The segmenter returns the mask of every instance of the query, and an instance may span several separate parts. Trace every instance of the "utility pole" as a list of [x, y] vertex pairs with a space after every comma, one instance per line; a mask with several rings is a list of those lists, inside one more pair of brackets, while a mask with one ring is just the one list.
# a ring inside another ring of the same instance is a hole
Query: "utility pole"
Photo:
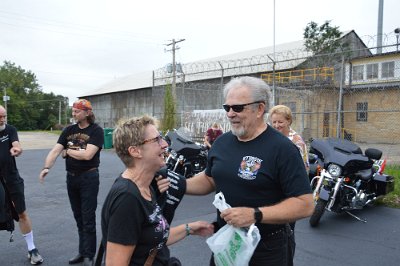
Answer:
[[11, 100], [10, 99], [10, 98], [11, 97], [7, 96], [7, 92], [5, 86], [4, 89], [4, 97], [3, 95], [4, 107], [7, 112], [7, 101]]
[[185, 41], [185, 39], [182, 39], [178, 40], [172, 39], [172, 42], [168, 44], [165, 45], [167, 46], [171, 46], [172, 44], [172, 49], [167, 51], [172, 51], [172, 93], [174, 100], [175, 102], [176, 100], [176, 68], [175, 55], [175, 51], [181, 48], [176, 46], [176, 44], [180, 42]]
[[381, 54], [382, 52], [382, 36], [383, 18], [383, 10], [384, 0], [379, 0], [378, 17], [378, 21], [377, 38], [377, 54]]
[[61, 99], [59, 102], [59, 115], [58, 124], [61, 125]]
[[[273, 71], [272, 86], [273, 86], [272, 93], [272, 102], [273, 106], [276, 105], [276, 93], [275, 76], [275, 71], [276, 63], [274, 59], [272, 59], [267, 53], [267, 57], [272, 61], [273, 65]], [[274, 56], [275, 58], [275, 55]]]

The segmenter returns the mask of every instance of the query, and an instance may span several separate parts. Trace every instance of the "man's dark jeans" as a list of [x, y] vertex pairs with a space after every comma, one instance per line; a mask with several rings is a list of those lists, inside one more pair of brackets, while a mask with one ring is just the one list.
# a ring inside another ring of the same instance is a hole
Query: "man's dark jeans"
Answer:
[[[295, 242], [293, 236], [293, 232], [288, 224], [285, 229], [277, 234], [266, 238], [262, 238], [253, 254], [252, 258], [249, 263], [249, 266], [293, 266], [293, 262]], [[214, 259], [212, 255], [210, 262], [210, 266], [215, 266]]]
[[67, 189], [72, 211], [78, 228], [79, 238], [79, 252], [83, 257], [92, 258], [95, 256], [96, 250], [96, 219], [95, 215], [97, 206], [97, 199], [99, 188], [99, 173], [97, 169], [76, 175], [67, 172]]

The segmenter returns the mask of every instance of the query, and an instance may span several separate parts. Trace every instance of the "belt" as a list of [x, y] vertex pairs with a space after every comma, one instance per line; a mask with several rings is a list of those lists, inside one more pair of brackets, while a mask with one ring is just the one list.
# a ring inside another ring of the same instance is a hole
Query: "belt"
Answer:
[[92, 167], [94, 168], [91, 168], [87, 170], [79, 172], [73, 172], [67, 171], [68, 175], [73, 176], [78, 176], [83, 174], [86, 173], [94, 171], [98, 169], [97, 167]]

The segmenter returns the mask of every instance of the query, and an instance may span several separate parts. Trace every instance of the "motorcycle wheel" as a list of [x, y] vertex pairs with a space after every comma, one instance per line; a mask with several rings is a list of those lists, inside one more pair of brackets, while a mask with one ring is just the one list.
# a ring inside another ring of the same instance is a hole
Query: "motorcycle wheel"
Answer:
[[320, 199], [318, 199], [316, 203], [316, 205], [314, 211], [309, 220], [309, 223], [311, 227], [315, 227], [318, 225], [321, 218], [325, 211], [325, 208], [327, 204], [327, 201]]

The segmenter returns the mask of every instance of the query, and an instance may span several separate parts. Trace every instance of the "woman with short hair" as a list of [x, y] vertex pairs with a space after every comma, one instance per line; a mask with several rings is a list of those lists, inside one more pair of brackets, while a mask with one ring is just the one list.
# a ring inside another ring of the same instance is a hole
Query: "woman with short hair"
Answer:
[[213, 226], [208, 222], [200, 221], [179, 225], [171, 228], [164, 216], [160, 207], [156, 200], [156, 195], [151, 183], [157, 172], [165, 165], [164, 156], [165, 149], [169, 146], [157, 130], [157, 120], [149, 116], [136, 117], [120, 122], [113, 132], [113, 143], [116, 152], [124, 164], [126, 168], [115, 181], [106, 198], [102, 209], [101, 222], [103, 237], [103, 242], [106, 252], [106, 265], [168, 265], [169, 258], [155, 259], [159, 250], [182, 239], [191, 234], [205, 236], [213, 234]]

